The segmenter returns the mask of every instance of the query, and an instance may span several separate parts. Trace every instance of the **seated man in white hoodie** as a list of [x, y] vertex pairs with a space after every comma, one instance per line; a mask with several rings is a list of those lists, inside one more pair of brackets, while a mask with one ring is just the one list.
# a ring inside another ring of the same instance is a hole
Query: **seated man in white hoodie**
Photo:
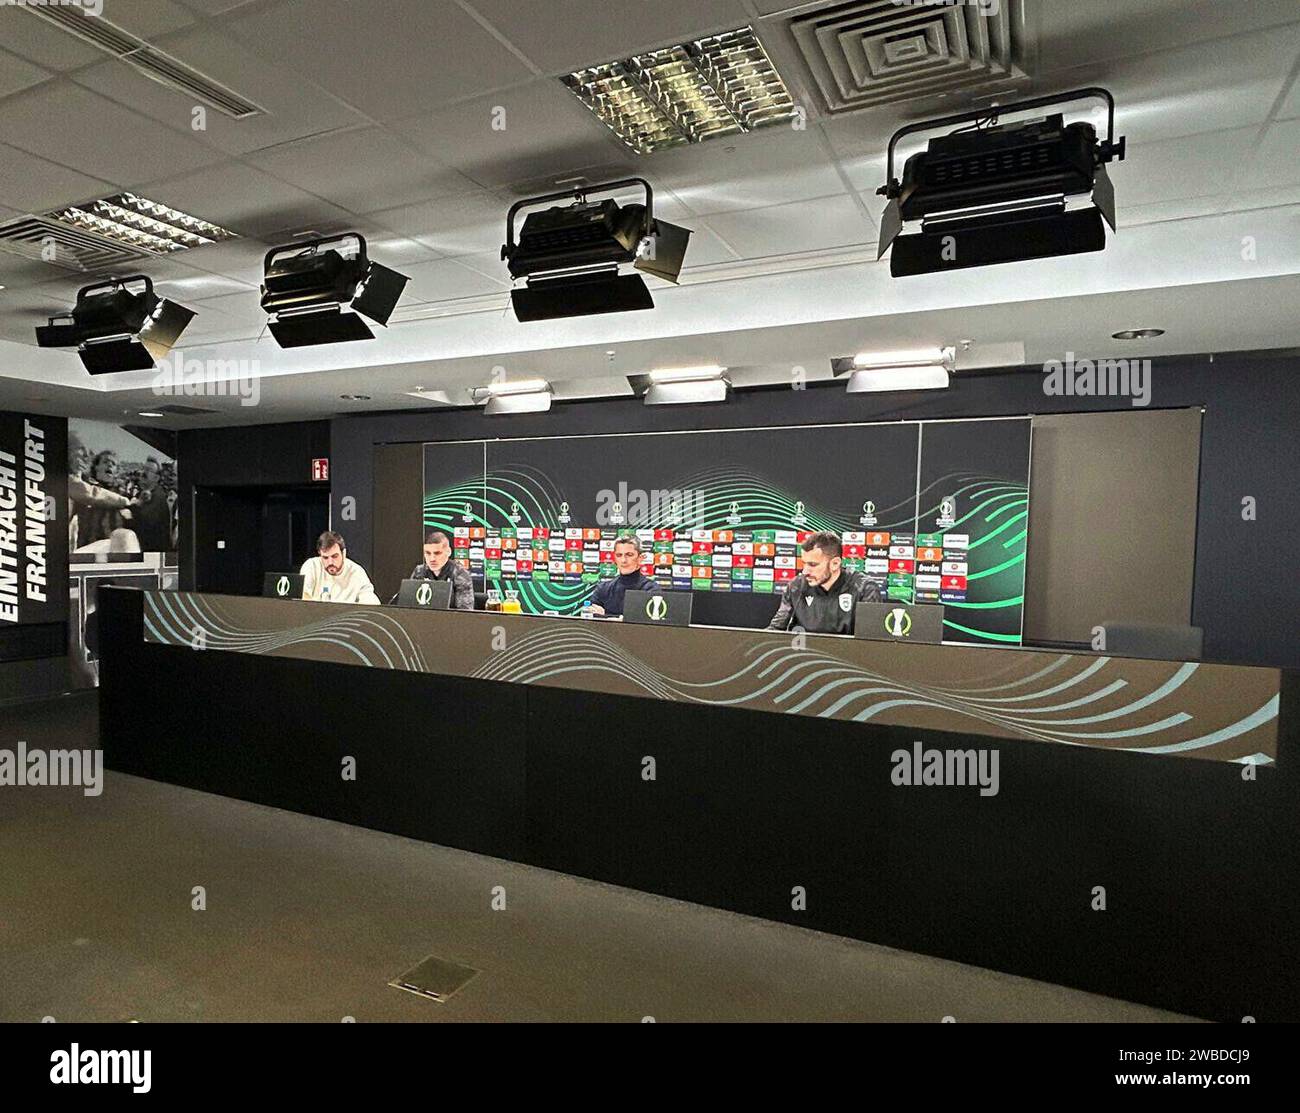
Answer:
[[379, 605], [380, 601], [365, 570], [357, 562], [347, 560], [345, 542], [341, 535], [332, 531], [326, 531], [320, 535], [317, 544], [317, 556], [306, 560], [299, 571], [304, 577], [303, 600]]

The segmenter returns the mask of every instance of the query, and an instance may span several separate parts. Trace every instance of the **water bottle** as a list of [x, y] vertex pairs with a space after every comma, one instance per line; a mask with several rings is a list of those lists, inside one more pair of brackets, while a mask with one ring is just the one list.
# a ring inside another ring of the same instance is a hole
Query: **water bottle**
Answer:
[[583, 602], [580, 613], [580, 616], [585, 619], [590, 619], [594, 617], [593, 604], [592, 600], [589, 598]]

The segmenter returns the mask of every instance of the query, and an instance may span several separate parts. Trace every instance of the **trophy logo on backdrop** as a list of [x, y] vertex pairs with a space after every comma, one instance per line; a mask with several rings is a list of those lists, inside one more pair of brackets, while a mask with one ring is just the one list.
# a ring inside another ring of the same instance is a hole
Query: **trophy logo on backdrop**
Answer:
[[556, 520], [562, 525], [567, 525], [572, 521], [569, 504], [565, 501], [560, 503], [560, 512]]
[[795, 510], [792, 519], [792, 523], [796, 526], [802, 526], [807, 524], [807, 518], [805, 512], [805, 505], [803, 501], [797, 501], [795, 504]]
[[520, 507], [518, 502], [511, 502], [511, 511], [507, 518], [513, 525], [517, 526], [521, 520], [522, 516], [520, 512]]
[[868, 499], [863, 505], [863, 514], [859, 517], [859, 521], [864, 527], [871, 528], [875, 526], [878, 520], [875, 511], [875, 503]]
[[470, 502], [466, 502], [463, 509], [462, 520], [466, 523], [471, 523], [473, 520], [472, 505]]
[[612, 525], [620, 525], [626, 523], [626, 517], [623, 511], [623, 507], [621, 502], [616, 501], [612, 504], [609, 516], [609, 523]]
[[739, 503], [734, 501], [730, 503], [729, 512], [726, 518], [727, 523], [734, 526], [741, 524], [742, 520], [739, 510]]
[[956, 524], [956, 495], [948, 495], [941, 500], [939, 514], [936, 520], [937, 526], [941, 529], [949, 529]]

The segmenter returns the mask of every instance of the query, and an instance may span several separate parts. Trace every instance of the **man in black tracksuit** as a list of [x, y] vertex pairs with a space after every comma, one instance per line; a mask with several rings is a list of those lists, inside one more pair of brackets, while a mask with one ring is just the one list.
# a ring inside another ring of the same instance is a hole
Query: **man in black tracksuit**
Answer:
[[779, 607], [767, 629], [781, 631], [799, 628], [814, 633], [853, 634], [856, 606], [860, 602], [881, 602], [880, 589], [861, 572], [843, 570], [840, 537], [831, 532], [818, 532], [803, 543], [803, 572], [788, 585], [782, 595]]
[[474, 592], [471, 574], [459, 561], [451, 558], [451, 543], [446, 534], [439, 530], [430, 530], [426, 535], [423, 549], [424, 561], [413, 570], [410, 578], [437, 581], [451, 581], [452, 595], [448, 609], [474, 610]]
[[616, 540], [613, 550], [614, 561], [619, 571], [619, 576], [602, 580], [596, 586], [591, 597], [591, 610], [596, 615], [614, 617], [623, 615], [625, 593], [629, 590], [640, 590], [661, 593], [659, 585], [651, 578], [644, 575], [641, 570], [641, 545], [635, 534], [625, 534]]

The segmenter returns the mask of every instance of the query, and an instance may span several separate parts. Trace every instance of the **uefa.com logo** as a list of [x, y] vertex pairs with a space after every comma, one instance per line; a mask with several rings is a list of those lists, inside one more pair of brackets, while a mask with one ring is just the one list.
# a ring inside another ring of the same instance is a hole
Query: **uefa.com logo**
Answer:
[[155, 396], [182, 397], [238, 397], [241, 406], [257, 406], [260, 400], [260, 360], [209, 360], [187, 359], [182, 351], [177, 350], [159, 360], [152, 387]]
[[43, 8], [44, 7], [69, 7], [82, 9], [86, 14], [97, 17], [103, 15], [104, 0], [0, 0], [0, 6]]

